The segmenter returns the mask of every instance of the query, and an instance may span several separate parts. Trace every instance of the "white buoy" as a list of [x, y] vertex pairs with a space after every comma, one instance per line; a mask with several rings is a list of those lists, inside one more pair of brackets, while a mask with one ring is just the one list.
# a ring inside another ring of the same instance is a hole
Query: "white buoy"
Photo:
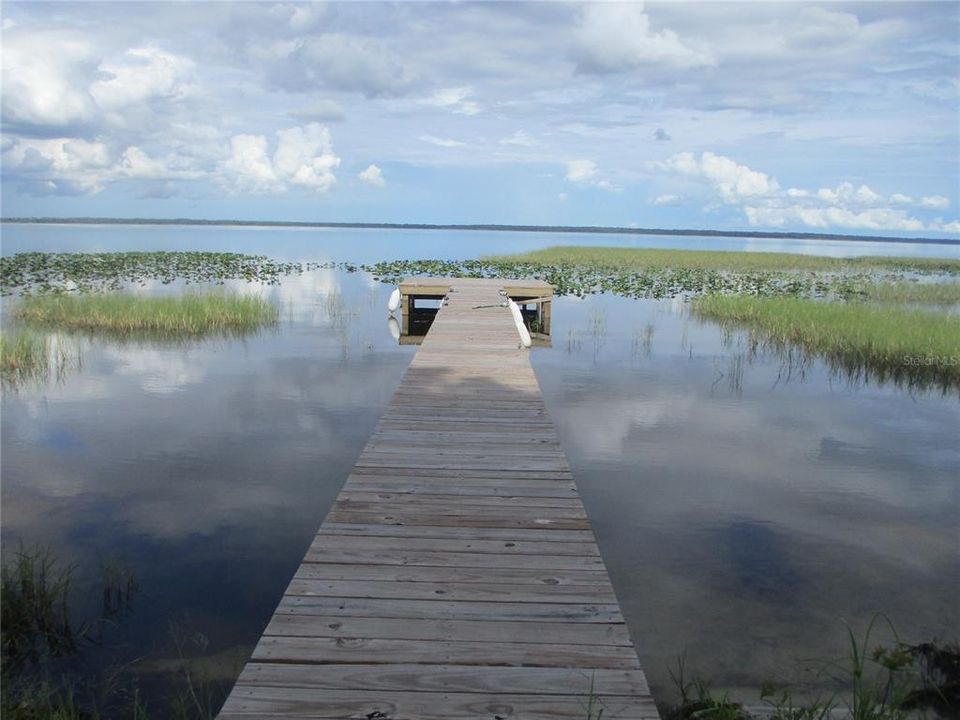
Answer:
[[395, 341], [399, 341], [401, 336], [401, 328], [399, 322], [393, 315], [388, 317], [388, 328], [390, 333], [392, 337]]
[[401, 295], [399, 288], [395, 288], [389, 297], [387, 307], [389, 312], [393, 313], [400, 307]]
[[522, 345], [526, 348], [530, 347], [532, 343], [531, 337], [527, 328], [523, 320], [522, 314], [518, 306], [513, 300], [509, 300], [509, 307], [519, 334]]

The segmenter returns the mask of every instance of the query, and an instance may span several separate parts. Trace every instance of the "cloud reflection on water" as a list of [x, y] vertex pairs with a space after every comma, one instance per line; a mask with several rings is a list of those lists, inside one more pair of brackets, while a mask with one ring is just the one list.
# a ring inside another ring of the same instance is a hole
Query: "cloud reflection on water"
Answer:
[[[905, 636], [926, 639], [957, 627], [956, 589], [960, 584], [956, 538], [960, 411], [955, 398], [931, 394], [912, 396], [893, 387], [832, 382], [829, 370], [814, 361], [801, 376], [785, 380], [778, 357], [761, 353], [743, 364], [738, 388], [715, 380], [741, 350], [711, 324], [686, 323], [682, 314], [663, 311], [663, 303], [596, 296], [554, 314], [555, 333], [590, 327], [598, 308], [608, 317], [605, 341], [600, 351], [534, 353], [534, 363], [549, 410], [557, 425], [647, 671], [657, 690], [670, 686], [665, 669], [687, 645], [693, 666], [706, 670], [720, 683], [758, 685], [764, 674], [804, 657], [840, 657], [846, 620], [860, 627], [876, 612], [887, 612]], [[635, 328], [655, 325], [649, 354], [634, 352]]]

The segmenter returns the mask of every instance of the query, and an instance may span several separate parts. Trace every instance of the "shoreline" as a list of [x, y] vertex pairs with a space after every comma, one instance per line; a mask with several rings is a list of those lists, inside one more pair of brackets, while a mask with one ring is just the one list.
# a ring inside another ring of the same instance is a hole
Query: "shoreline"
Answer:
[[723, 230], [647, 228], [636, 228], [612, 226], [554, 226], [495, 224], [450, 224], [298, 221], [201, 219], [179, 218], [171, 219], [149, 218], [16, 218], [0, 218], [0, 224], [104, 225], [266, 227], [361, 229], [476, 231], [659, 236], [723, 237], [765, 239], [826, 240], [918, 244], [960, 245], [960, 238], [900, 237], [828, 233], [771, 232]]

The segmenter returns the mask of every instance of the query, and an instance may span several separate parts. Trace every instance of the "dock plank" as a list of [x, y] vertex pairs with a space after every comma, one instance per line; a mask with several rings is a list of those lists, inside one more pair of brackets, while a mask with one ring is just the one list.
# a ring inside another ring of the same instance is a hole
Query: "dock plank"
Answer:
[[[583, 718], [588, 701], [604, 709], [604, 718], [658, 720], [658, 715], [572, 475], [508, 308], [499, 306], [504, 280], [429, 278], [408, 282], [406, 289], [447, 297], [401, 383], [312, 542], [220, 714], [219, 718], [342, 718], [402, 720], [521, 718], [525, 720]], [[549, 297], [553, 289], [540, 281], [510, 281], [526, 297]]]

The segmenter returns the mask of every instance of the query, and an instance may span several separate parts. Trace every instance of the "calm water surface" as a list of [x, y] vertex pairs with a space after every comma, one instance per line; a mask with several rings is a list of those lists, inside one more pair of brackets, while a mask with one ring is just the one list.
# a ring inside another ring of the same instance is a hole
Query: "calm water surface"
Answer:
[[[595, 297], [555, 301], [552, 347], [533, 350], [533, 364], [592, 520], [638, 651], [656, 693], [670, 692], [667, 668], [685, 648], [689, 664], [724, 686], [757, 686], [770, 677], [790, 678], [803, 661], [835, 658], [844, 652], [845, 623], [862, 630], [876, 612], [886, 613], [906, 639], [955, 638], [960, 627], [960, 403], [957, 398], [839, 379], [820, 364], [792, 368], [776, 355], [749, 354], [744, 338], [690, 318], [684, 302]], [[86, 684], [128, 662], [158, 715], [169, 692], [169, 677], [187, 657], [192, 671], [223, 682], [210, 690], [215, 700], [225, 693], [256, 640], [416, 349], [396, 346], [387, 329], [385, 303], [391, 289], [363, 274], [324, 270], [289, 278], [276, 288], [234, 284], [239, 291], [262, 293], [285, 304], [280, 327], [253, 337], [172, 345], [75, 339], [80, 360], [59, 382], [4, 391], [2, 409], [2, 542], [5, 557], [21, 543], [48, 546], [63, 562], [76, 564], [76, 617], [94, 617], [98, 612], [101, 562], [133, 568], [140, 588], [129, 611], [100, 628], [104, 644], [87, 646], [78, 674]], [[956, 255], [956, 248], [939, 246], [524, 234], [4, 225], [2, 251], [227, 250], [268, 255], [277, 259], [366, 261], [410, 257], [464, 258], [562, 243], [810, 251], [826, 254]], [[137, 292], [165, 292], [164, 286], [149, 286]]]

